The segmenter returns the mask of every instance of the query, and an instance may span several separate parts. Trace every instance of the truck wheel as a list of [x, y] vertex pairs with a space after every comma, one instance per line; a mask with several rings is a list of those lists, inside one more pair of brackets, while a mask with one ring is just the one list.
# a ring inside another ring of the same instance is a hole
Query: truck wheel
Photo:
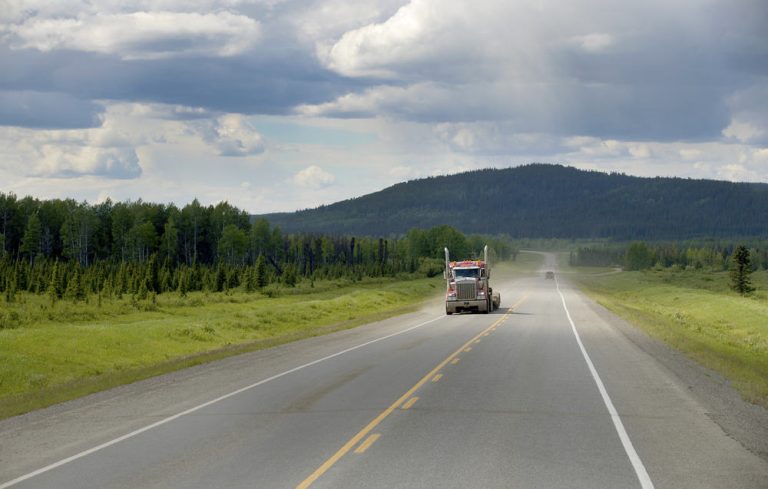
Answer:
[[492, 311], [491, 310], [492, 303], [490, 298], [489, 297], [486, 301], [486, 307], [484, 313], [484, 314], [488, 314]]

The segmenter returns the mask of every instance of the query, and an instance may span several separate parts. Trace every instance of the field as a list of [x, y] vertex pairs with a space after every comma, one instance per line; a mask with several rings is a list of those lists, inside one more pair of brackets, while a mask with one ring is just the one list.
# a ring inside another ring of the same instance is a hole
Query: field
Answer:
[[181, 298], [177, 293], [162, 294], [153, 299], [138, 302], [130, 298], [102, 300], [92, 295], [86, 303], [58, 302], [52, 306], [47, 297], [23, 293], [12, 303], [3, 303], [0, 312], [0, 356], [0, 417], [6, 417], [118, 385], [227, 356], [343, 329], [413, 310], [426, 298], [435, 297], [443, 291], [442, 278], [407, 280], [367, 279], [354, 283], [349, 281], [304, 283], [295, 288], [269, 289], [266, 294], [237, 292], [208, 294], [195, 292]]
[[729, 290], [728, 272], [717, 271], [669, 269], [614, 273], [610, 269], [566, 268], [568, 275], [601, 304], [644, 330], [650, 335], [663, 341], [704, 365], [724, 375], [741, 393], [746, 400], [768, 407], [768, 271], [760, 271], [752, 274], [752, 282], [758, 289], [752, 296], [743, 297]]

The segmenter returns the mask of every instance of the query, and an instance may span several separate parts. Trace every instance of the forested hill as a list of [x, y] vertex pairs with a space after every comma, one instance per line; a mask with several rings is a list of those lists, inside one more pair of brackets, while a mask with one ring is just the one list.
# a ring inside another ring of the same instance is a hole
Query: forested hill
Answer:
[[433, 177], [401, 183], [375, 193], [310, 210], [265, 215], [270, 222], [289, 232], [299, 231], [381, 236], [403, 233], [414, 227], [425, 228], [447, 223], [467, 233], [506, 233], [513, 237], [644, 239], [681, 239], [705, 237], [768, 237], [768, 184], [741, 183], [673, 178], [645, 178], [583, 170], [558, 165], [532, 164], [514, 168], [481, 170], [447, 176]]

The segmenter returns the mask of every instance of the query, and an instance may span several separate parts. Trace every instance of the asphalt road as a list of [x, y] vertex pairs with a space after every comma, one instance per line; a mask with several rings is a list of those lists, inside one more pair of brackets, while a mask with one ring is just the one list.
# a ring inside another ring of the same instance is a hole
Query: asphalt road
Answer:
[[726, 434], [682, 381], [614, 326], [610, 315], [563, 282], [538, 276], [499, 281], [493, 286], [502, 293], [502, 309], [493, 314], [443, 316], [441, 304], [433, 304], [422, 311], [343, 332], [244, 355], [130, 385], [20, 417], [0, 422], [0, 488], [286, 488], [303, 487], [324, 488], [762, 488], [768, 487], [768, 463]]

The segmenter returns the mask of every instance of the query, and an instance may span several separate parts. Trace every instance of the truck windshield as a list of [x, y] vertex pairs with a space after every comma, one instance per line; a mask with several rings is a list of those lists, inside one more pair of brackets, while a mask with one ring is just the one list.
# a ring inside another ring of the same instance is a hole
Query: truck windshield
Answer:
[[464, 268], [462, 269], [454, 269], [454, 276], [457, 278], [478, 278], [480, 275], [480, 268]]

